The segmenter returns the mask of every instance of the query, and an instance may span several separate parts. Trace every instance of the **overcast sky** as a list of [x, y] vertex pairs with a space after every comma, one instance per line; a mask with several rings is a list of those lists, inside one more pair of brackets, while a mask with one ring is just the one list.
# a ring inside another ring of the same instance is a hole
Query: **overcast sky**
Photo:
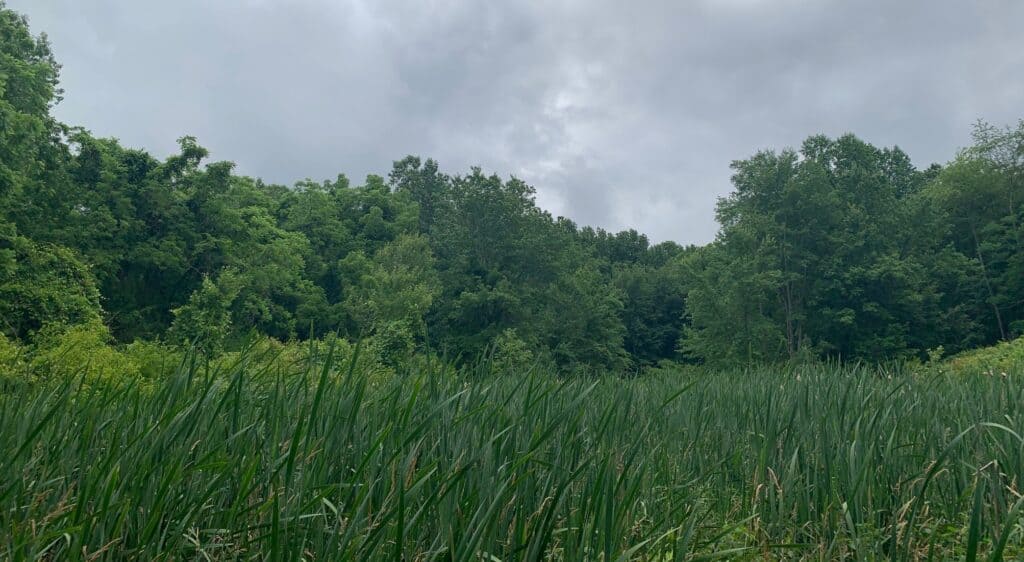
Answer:
[[730, 191], [729, 163], [762, 149], [796, 146], [809, 134], [853, 132], [875, 145], [900, 145], [919, 166], [948, 161], [968, 141], [972, 123], [980, 117], [998, 125], [1024, 118], [1024, 2], [1017, 0], [704, 0], [651, 2], [576, 0], [511, 1], [369, 0], [8, 0], [8, 6], [28, 15], [34, 32], [46, 31], [61, 64], [65, 99], [54, 110], [60, 119], [164, 157], [176, 150], [175, 138], [195, 134], [215, 158], [235, 161], [240, 172], [289, 185], [302, 178], [327, 179], [344, 172], [357, 184], [369, 173], [386, 174], [393, 161], [409, 153], [434, 158], [451, 174], [473, 166], [526, 179], [538, 189], [538, 203], [555, 214], [614, 230], [634, 227], [655, 239], [701, 244], [714, 238], [714, 200]]

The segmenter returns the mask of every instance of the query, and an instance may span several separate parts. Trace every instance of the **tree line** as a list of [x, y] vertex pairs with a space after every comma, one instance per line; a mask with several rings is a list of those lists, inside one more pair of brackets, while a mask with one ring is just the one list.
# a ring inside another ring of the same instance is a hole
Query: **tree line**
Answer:
[[979, 123], [971, 145], [946, 164], [917, 169], [900, 148], [877, 148], [851, 135], [808, 138], [798, 150], [764, 151], [733, 163], [733, 193], [719, 201], [716, 212], [721, 231], [704, 247], [652, 242], [636, 230], [613, 233], [576, 224], [538, 208], [531, 185], [473, 169], [463, 174], [445, 174], [433, 160], [410, 156], [396, 162], [387, 176], [370, 175], [358, 186], [346, 177], [281, 186], [238, 174], [230, 162], [208, 162], [208, 152], [192, 136], [180, 138], [178, 153], [164, 159], [57, 121], [50, 111], [60, 98], [59, 68], [44, 36], [33, 36], [24, 17], [0, 5], [0, 329], [5, 337], [30, 344], [40, 331], [85, 323], [101, 323], [115, 341], [154, 340], [197, 346], [210, 354], [237, 346], [253, 331], [287, 341], [333, 334], [372, 342], [383, 361], [396, 363], [418, 350], [468, 361], [496, 350], [524, 361], [544, 361], [564, 372], [629, 372], [670, 360], [724, 366], [807, 358], [877, 361], [959, 351], [1024, 334], [1024, 122], [1003, 129]]

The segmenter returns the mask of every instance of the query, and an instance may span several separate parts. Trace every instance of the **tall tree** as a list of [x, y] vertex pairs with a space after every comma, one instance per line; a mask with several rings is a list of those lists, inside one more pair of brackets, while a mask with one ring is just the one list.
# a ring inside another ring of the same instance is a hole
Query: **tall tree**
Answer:
[[23, 213], [28, 211], [38, 190], [46, 190], [45, 178], [51, 168], [50, 162], [59, 150], [58, 137], [62, 129], [49, 113], [52, 104], [59, 100], [60, 91], [58, 85], [59, 67], [52, 54], [45, 35], [35, 37], [31, 35], [25, 18], [0, 3], [0, 125], [0, 199], [5, 201], [6, 218], [11, 219], [11, 213]]

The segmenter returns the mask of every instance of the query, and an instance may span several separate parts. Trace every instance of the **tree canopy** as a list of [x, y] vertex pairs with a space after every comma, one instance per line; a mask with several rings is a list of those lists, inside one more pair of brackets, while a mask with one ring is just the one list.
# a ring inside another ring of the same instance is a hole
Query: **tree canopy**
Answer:
[[899, 147], [877, 148], [853, 135], [808, 137], [798, 149], [764, 151], [733, 163], [732, 191], [715, 210], [721, 229], [714, 242], [701, 247], [652, 242], [635, 230], [613, 233], [556, 217], [536, 206], [534, 188], [518, 178], [502, 178], [475, 168], [463, 174], [443, 173], [437, 161], [410, 156], [397, 161], [386, 176], [372, 175], [356, 186], [346, 177], [281, 186], [238, 174], [231, 162], [210, 162], [208, 151], [194, 137], [181, 137], [178, 153], [164, 159], [57, 121], [49, 110], [60, 100], [59, 68], [44, 36], [32, 36], [24, 18], [0, 5], [0, 327], [6, 337], [31, 341], [46, 324], [104, 322], [116, 340], [157, 339], [217, 350], [238, 345], [252, 330], [284, 340], [338, 333], [350, 339], [373, 339], [384, 349], [441, 353], [467, 361], [490, 352], [548, 362], [567, 373], [628, 372], [668, 360], [733, 365], [811, 357], [869, 361], [918, 356], [938, 348], [952, 352], [1024, 334], [1024, 122], [1003, 129], [979, 123], [972, 143], [947, 164], [918, 170]]

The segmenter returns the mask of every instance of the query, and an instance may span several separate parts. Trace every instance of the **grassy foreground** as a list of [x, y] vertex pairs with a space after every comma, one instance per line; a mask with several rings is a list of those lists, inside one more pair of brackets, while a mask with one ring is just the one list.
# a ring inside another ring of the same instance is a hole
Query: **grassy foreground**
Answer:
[[308, 361], [286, 363], [244, 353], [236, 362], [210, 369], [189, 360], [176, 374], [149, 386], [93, 384], [77, 379], [7, 389], [0, 394], [0, 558], [14, 560], [192, 559], [353, 560], [680, 560], [708, 558], [833, 560], [1018, 559], [1024, 555], [1020, 489], [1024, 470], [1024, 382], [1018, 375], [969, 377], [944, 374], [879, 373], [865, 369], [823, 367], [697, 375], [664, 374], [636, 379], [560, 380], [538, 373], [498, 376], [486, 365], [462, 374], [429, 366], [385, 380], [363, 371], [358, 361], [324, 352]]

